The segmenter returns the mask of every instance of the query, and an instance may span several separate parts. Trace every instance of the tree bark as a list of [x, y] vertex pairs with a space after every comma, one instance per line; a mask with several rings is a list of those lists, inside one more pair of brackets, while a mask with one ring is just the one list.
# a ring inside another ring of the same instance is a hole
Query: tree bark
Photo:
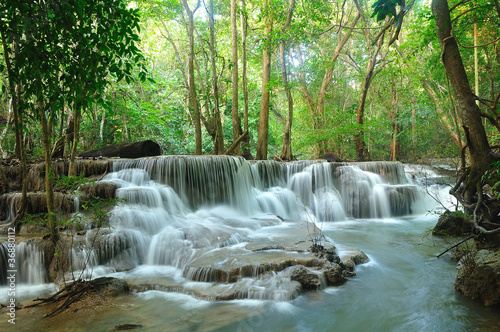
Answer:
[[269, 1], [265, 0], [263, 5], [263, 9], [266, 13], [264, 30], [263, 51], [263, 64], [261, 96], [260, 114], [259, 118], [258, 137], [256, 159], [259, 160], [266, 160], [267, 158], [269, 123], [269, 115], [270, 93], [269, 89], [271, 62], [270, 35], [272, 31], [273, 20], [268, 8]]
[[459, 113], [464, 129], [468, 130], [467, 141], [470, 154], [470, 163], [471, 167], [483, 170], [493, 161], [490, 148], [484, 128], [482, 123], [479, 109], [475, 101], [475, 96], [471, 89], [455, 37], [453, 35], [449, 9], [447, 0], [432, 0], [432, 11], [436, 18], [435, 22], [437, 31], [437, 35], [441, 46], [441, 58], [455, 95]]
[[186, 12], [188, 19], [188, 31], [189, 47], [188, 70], [189, 90], [190, 104], [190, 108], [194, 114], [195, 136], [195, 155], [202, 155], [202, 146], [201, 125], [201, 121], [200, 112], [197, 100], [195, 83], [194, 66], [194, 22], [193, 13], [190, 9], [187, 0], [181, 0]]
[[[241, 31], [241, 43], [242, 53], [241, 57], [242, 71], [242, 86], [244, 101], [244, 130], [248, 132], [249, 130], [248, 116], [249, 102], [247, 83], [247, 62], [246, 49], [247, 27], [246, 5], [245, 0], [240, 0], [240, 9]], [[250, 142], [250, 136], [248, 133], [242, 141], [241, 147], [243, 151], [243, 155], [250, 156], [249, 146]]]
[[[481, 201], [483, 196], [481, 183], [483, 175], [491, 163], [497, 159], [491, 151], [487, 138], [485, 130], [481, 120], [480, 110], [476, 103], [475, 96], [472, 91], [459, 50], [457, 42], [453, 34], [449, 8], [447, 0], [433, 0], [431, 6], [432, 12], [435, 17], [436, 30], [441, 49], [441, 58], [452, 87], [458, 109], [459, 114], [465, 134], [469, 153], [469, 168], [465, 174], [465, 178], [462, 182], [458, 182], [451, 192], [462, 202], [468, 202]], [[466, 207], [467, 212], [476, 215], [476, 210], [479, 206], [478, 202], [474, 209]]]
[[[288, 109], [288, 114], [287, 121], [285, 127], [284, 134], [281, 151], [279, 157], [282, 160], [286, 160], [290, 161], [294, 159], [293, 158], [291, 143], [291, 130], [293, 122], [293, 108], [294, 110], [293, 100], [290, 88], [288, 82], [288, 77], [285, 53], [286, 41], [282, 40], [280, 44], [280, 51], [281, 67], [282, 81], [286, 95], [287, 99]], [[295, 6], [295, 0], [291, 0], [288, 10], [287, 17], [284, 28], [283, 29], [282, 34], [285, 35], [291, 23], [291, 20]]]
[[215, 57], [216, 59], [215, 44], [215, 26], [214, 17], [213, 0], [209, 0], [209, 15], [210, 37], [210, 48], [211, 58], [212, 76], [213, 84], [214, 106], [214, 113], [216, 128], [215, 132], [214, 147], [214, 154], [218, 155], [223, 153], [224, 147], [224, 142], [223, 137], [221, 115], [220, 117], [219, 100], [218, 78]]
[[[236, 2], [236, 0], [231, 0], [231, 8], [230, 12], [231, 26], [231, 39], [232, 61], [232, 100], [231, 104], [232, 116], [232, 137], [234, 143], [240, 137], [242, 132], [241, 125], [241, 121], [238, 112], [238, 100], [239, 96], [238, 89], [239, 82], [238, 81], [238, 45], [237, 38], [238, 40], [237, 29]], [[233, 150], [233, 154], [240, 155], [240, 148], [239, 143]]]
[[15, 141], [16, 139], [15, 151], [16, 157], [21, 160], [22, 176], [22, 189], [21, 204], [19, 209], [16, 214], [17, 216], [14, 222], [14, 226], [17, 232], [19, 229], [17, 221], [24, 219], [27, 207], [28, 174], [26, 156], [25, 148], [23, 143], [24, 139], [22, 128], [24, 125], [22, 115], [18, 107], [18, 102], [20, 99], [21, 87], [19, 83], [16, 85], [14, 81], [14, 74], [12, 69], [7, 42], [3, 29], [0, 29], [5, 61], [6, 65], [9, 85], [9, 91], [11, 96], [15, 131]]
[[[360, 98], [358, 105], [357, 112], [356, 123], [358, 126], [358, 130], [354, 137], [356, 157], [357, 161], [365, 161], [369, 159], [369, 152], [366, 145], [363, 127], [364, 121], [364, 114], [366, 101], [371, 83], [376, 75], [379, 73], [385, 64], [385, 59], [387, 54], [378, 60], [380, 51], [384, 41], [385, 32], [379, 33], [376, 37], [374, 42], [370, 43], [368, 29], [365, 29], [365, 35], [367, 43], [367, 47], [369, 47], [375, 43], [377, 44], [375, 51], [372, 55], [367, 64], [366, 71]], [[359, 13], [362, 14], [362, 10], [356, 1]], [[380, 62], [382, 63], [375, 72], [375, 66]], [[368, 27], [365, 21], [365, 28], [369, 28]]]
[[52, 129], [49, 122], [47, 120], [47, 115], [44, 103], [38, 102], [37, 106], [40, 119], [43, 141], [43, 147], [45, 166], [45, 185], [47, 208], [47, 222], [51, 239], [54, 243], [57, 242], [58, 237], [56, 221], [56, 214], [54, 198], [53, 178], [51, 152], [50, 133]]

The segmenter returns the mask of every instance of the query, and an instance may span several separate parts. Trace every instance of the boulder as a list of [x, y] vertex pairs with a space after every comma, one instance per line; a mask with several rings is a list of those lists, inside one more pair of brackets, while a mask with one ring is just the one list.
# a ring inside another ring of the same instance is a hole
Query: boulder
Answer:
[[291, 280], [299, 282], [304, 290], [318, 290], [322, 288], [323, 284], [324, 277], [317, 271], [305, 267], [301, 265], [297, 265], [289, 268], [289, 271]]
[[482, 302], [487, 306], [495, 305], [500, 303], [500, 250], [493, 251], [482, 249], [484, 250], [470, 252], [461, 259], [457, 267], [458, 271], [455, 280], [455, 290], [462, 292], [466, 296], [474, 300], [478, 300]]
[[144, 140], [146, 141], [141, 141], [129, 143], [125, 143], [110, 145], [97, 149], [85, 152], [78, 155], [80, 157], [110, 157], [133, 158], [139, 158], [143, 157], [156, 156], [161, 154], [161, 150], [160, 146], [156, 143], [150, 140]]
[[338, 156], [333, 153], [329, 152], [327, 152], [322, 156], [322, 160], [323, 159], [329, 162], [341, 162], [344, 160], [341, 160]]
[[356, 265], [364, 264], [369, 262], [369, 258], [368, 257], [365, 253], [358, 249], [354, 248], [346, 248], [344, 249], [346, 253], [342, 258], [342, 262], [346, 270], [353, 273]]
[[432, 234], [435, 235], [439, 235], [458, 236], [470, 234], [473, 230], [474, 227], [472, 222], [466, 218], [464, 214], [459, 212], [452, 212], [448, 210], [438, 217], [439, 218], [437, 223], [433, 229]]

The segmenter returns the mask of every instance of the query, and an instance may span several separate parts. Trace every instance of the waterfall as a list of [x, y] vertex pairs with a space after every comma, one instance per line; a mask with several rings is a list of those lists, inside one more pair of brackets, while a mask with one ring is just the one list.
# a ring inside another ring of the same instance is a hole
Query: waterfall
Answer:
[[[240, 157], [222, 156], [165, 156], [130, 160], [118, 160], [113, 163], [114, 170], [100, 181], [113, 182], [117, 186], [116, 197], [120, 199], [109, 215], [109, 227], [90, 229], [75, 242], [70, 254], [72, 269], [87, 278], [113, 273], [117, 276], [136, 280], [138, 274], [144, 279], [153, 268], [168, 268], [168, 274], [161, 273], [152, 279], [155, 289], [166, 289], [180, 291], [202, 298], [226, 299], [243, 298], [288, 300], [300, 293], [300, 284], [292, 280], [288, 268], [297, 264], [304, 264], [313, 278], [318, 278], [318, 284], [326, 285], [325, 277], [308, 255], [310, 238], [317, 236], [314, 224], [318, 222], [334, 222], [357, 218], [387, 218], [406, 215], [418, 212], [418, 203], [423, 196], [416, 183], [407, 179], [403, 165], [399, 163], [376, 162], [368, 163], [329, 163], [321, 160], [280, 163], [272, 161], [247, 161]], [[24, 265], [19, 267], [22, 281], [29, 283], [47, 282], [42, 254], [31, 244], [19, 243], [18, 251]], [[4, 250], [0, 245], [0, 265], [4, 265]], [[149, 287], [145, 281], [136, 287], [140, 289]], [[0, 283], [6, 278], [0, 273]]]
[[35, 285], [48, 282], [48, 277], [45, 266], [45, 260], [43, 252], [34, 244], [27, 242], [21, 242], [15, 245], [14, 259], [15, 263], [15, 268], [9, 268], [8, 261], [8, 242], [4, 242], [0, 244], [0, 285], [7, 285], [7, 271], [10, 270], [16, 271], [16, 275], [18, 283], [23, 284]]

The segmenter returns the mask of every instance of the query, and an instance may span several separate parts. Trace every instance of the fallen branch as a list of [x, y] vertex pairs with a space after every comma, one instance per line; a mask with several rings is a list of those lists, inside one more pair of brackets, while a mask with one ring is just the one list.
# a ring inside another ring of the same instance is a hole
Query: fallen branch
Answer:
[[239, 138], [225, 151], [224, 155], [228, 155], [232, 153], [234, 150], [239, 144], [248, 134], [248, 130], [245, 130]]
[[469, 237], [462, 241], [461, 241], [458, 243], [449, 248], [443, 252], [436, 256], [438, 258], [442, 256], [442, 255], [455, 248], [461, 244], [475, 237], [477, 235], [473, 235]]

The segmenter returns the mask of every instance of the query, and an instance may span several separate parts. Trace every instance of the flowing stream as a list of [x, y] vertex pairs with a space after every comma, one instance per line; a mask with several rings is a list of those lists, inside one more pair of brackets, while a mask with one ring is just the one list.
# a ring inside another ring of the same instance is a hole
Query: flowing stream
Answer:
[[[456, 262], [447, 257], [436, 258], [450, 243], [424, 234], [437, 222], [437, 216], [428, 211], [440, 208], [425, 192], [423, 182], [445, 206], [449, 204], [445, 186], [440, 185], [436, 174], [398, 163], [381, 162], [350, 164], [307, 161], [286, 164], [273, 162], [249, 162], [233, 157], [162, 157], [116, 162], [114, 171], [102, 180], [118, 184], [117, 196], [124, 200], [111, 211], [111, 229], [87, 231], [72, 252], [73, 267], [88, 277], [107, 275], [128, 280], [135, 294], [117, 298], [111, 307], [80, 318], [77, 314], [69, 321], [61, 321], [54, 330], [106, 331], [118, 324], [140, 324], [145, 330], [158, 331], [421, 331], [490, 331], [499, 329], [498, 308], [488, 308], [467, 299], [453, 290]], [[311, 240], [334, 244], [341, 259], [356, 248], [364, 252], [371, 261], [356, 267], [356, 274], [341, 286], [327, 287], [324, 281], [317, 291], [303, 292], [299, 284], [291, 280], [286, 268], [296, 261], [306, 261]], [[29, 268], [21, 268], [23, 297], [27, 298], [50, 289], [39, 252], [24, 242], [17, 246], [31, 263]], [[43, 321], [24, 321], [25, 326], [45, 326]], [[0, 302], [5, 302], [6, 286], [0, 289]]]

